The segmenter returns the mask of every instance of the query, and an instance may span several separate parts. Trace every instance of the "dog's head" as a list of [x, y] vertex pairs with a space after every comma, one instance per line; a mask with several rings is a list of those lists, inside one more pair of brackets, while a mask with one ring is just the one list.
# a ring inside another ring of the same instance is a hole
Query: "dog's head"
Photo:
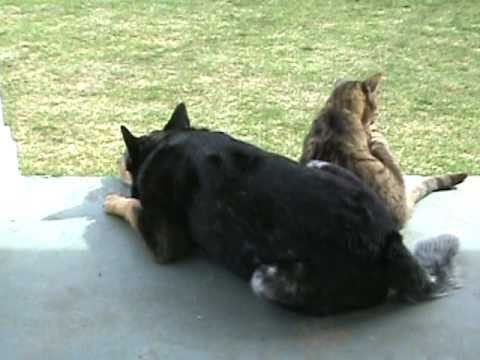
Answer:
[[[190, 121], [185, 104], [181, 102], [175, 109], [167, 123], [162, 130], [155, 130], [146, 135], [136, 137], [125, 126], [121, 126], [122, 135], [126, 146], [126, 150], [120, 160], [120, 174], [123, 182], [128, 185], [132, 186], [138, 174], [139, 169], [143, 162], [150, 153], [159, 143], [159, 141], [169, 134], [173, 132], [186, 130], [190, 128]], [[132, 189], [132, 196], [134, 196], [135, 189]]]

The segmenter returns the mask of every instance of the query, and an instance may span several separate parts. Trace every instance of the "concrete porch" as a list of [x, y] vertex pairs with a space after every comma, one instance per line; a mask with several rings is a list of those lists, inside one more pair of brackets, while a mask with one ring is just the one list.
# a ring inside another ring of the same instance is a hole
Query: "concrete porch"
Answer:
[[444, 232], [458, 234], [463, 247], [459, 258], [465, 286], [450, 297], [413, 306], [389, 304], [368, 311], [327, 318], [308, 318], [291, 313], [255, 298], [245, 283], [198, 255], [179, 263], [163, 266], [155, 264], [138, 236], [125, 223], [102, 212], [102, 201], [109, 191], [127, 191], [116, 178], [50, 178], [11, 176], [0, 206], [0, 284], [2, 299], [0, 310], [0, 348], [3, 359], [307, 359], [477, 359], [480, 352], [480, 250], [477, 220], [480, 209], [480, 178], [470, 177], [457, 190], [436, 193], [421, 202], [404, 233], [408, 243]]

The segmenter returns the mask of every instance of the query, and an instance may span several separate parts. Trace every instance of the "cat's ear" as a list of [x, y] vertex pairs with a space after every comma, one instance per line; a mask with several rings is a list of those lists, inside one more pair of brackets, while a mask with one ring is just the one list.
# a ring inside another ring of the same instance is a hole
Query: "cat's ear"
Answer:
[[163, 129], [164, 131], [177, 130], [185, 130], [190, 128], [190, 121], [185, 104], [183, 103], [178, 104], [172, 114], [170, 119]]
[[347, 79], [348, 78], [339, 78], [337, 79], [336, 80], [334, 84], [334, 89], [336, 89], [340, 87], [351, 80]]
[[126, 127], [122, 125], [121, 128], [121, 133], [129, 154], [132, 159], [135, 158], [136, 155], [138, 151], [138, 148], [139, 138], [134, 136]]
[[363, 81], [363, 84], [364, 88], [368, 93], [373, 94], [375, 93], [378, 87], [380, 81], [384, 78], [382, 74], [378, 73], [374, 75]]

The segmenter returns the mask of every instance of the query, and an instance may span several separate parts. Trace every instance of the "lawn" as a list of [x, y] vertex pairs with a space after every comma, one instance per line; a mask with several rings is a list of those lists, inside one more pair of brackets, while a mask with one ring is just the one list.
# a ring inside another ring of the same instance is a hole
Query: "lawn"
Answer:
[[4, 102], [7, 122], [12, 128], [20, 151], [21, 167], [23, 174], [74, 175], [111, 175], [116, 173], [116, 160], [123, 149], [119, 128], [124, 123], [137, 133], [161, 127], [178, 101], [186, 101], [194, 125], [226, 131], [244, 140], [293, 158], [299, 158], [302, 140], [316, 111], [321, 107], [338, 77], [362, 78], [378, 71], [386, 74], [381, 93], [380, 121], [406, 173], [423, 174], [458, 171], [480, 174], [480, 125], [480, 5], [477, 0], [455, 2], [446, 0], [416, 1], [346, 1], [195, 1], [80, 1], [0, 0], [0, 89]]

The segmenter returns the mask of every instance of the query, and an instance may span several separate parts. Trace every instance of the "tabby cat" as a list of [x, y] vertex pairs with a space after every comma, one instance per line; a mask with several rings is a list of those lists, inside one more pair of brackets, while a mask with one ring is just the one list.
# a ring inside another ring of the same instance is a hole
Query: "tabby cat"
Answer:
[[[319, 160], [334, 163], [350, 170], [362, 179], [378, 194], [392, 214], [399, 228], [405, 224], [412, 212], [414, 205], [421, 199], [434, 191], [450, 189], [468, 177], [463, 173], [428, 177], [407, 193], [402, 172], [388, 145], [387, 140], [376, 125], [378, 84], [382, 78], [382, 74], [377, 74], [363, 81], [337, 81], [334, 89], [323, 108], [313, 122], [304, 142], [300, 163], [306, 164], [314, 160]], [[310, 164], [314, 166], [322, 166], [319, 161]]]

